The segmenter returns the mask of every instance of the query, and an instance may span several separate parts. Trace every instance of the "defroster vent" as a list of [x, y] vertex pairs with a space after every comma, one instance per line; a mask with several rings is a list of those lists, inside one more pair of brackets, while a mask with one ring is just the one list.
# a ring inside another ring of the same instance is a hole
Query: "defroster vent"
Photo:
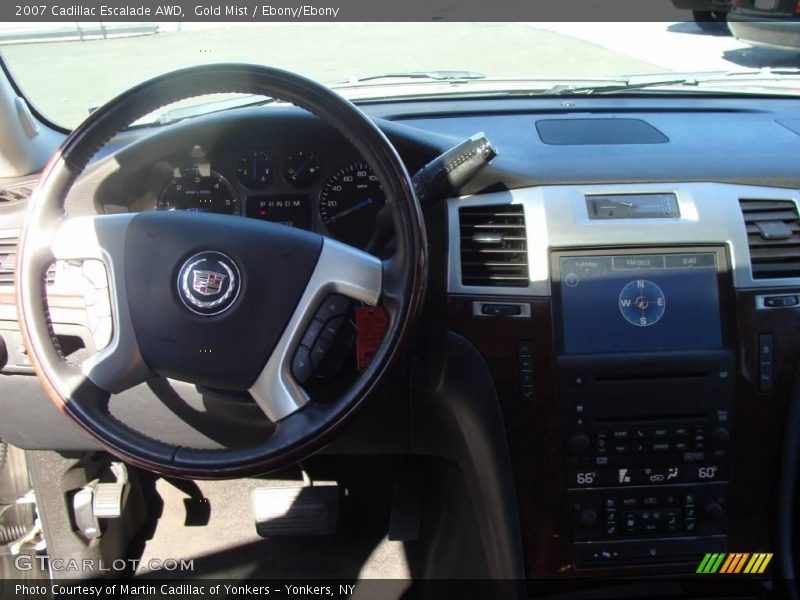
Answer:
[[489, 206], [463, 207], [459, 209], [460, 231], [460, 250], [462, 284], [466, 286], [497, 287], [528, 287], [529, 281], [527, 243], [524, 214], [522, 205], [493, 205]]

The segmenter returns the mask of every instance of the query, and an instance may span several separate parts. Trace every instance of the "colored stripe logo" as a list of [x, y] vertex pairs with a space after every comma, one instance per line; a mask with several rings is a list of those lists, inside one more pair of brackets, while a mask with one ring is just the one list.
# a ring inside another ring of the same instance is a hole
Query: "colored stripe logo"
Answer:
[[773, 553], [707, 553], [697, 568], [696, 573], [701, 574], [760, 574], [764, 573], [773, 556]]

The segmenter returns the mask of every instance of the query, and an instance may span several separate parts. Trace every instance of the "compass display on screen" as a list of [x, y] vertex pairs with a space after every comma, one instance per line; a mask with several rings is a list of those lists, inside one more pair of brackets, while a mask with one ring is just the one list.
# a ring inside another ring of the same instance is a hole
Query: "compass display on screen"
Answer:
[[624, 318], [633, 325], [641, 327], [651, 326], [658, 322], [664, 314], [666, 306], [664, 294], [660, 287], [651, 281], [643, 279], [639, 279], [627, 283], [623, 288], [619, 296], [619, 308]]

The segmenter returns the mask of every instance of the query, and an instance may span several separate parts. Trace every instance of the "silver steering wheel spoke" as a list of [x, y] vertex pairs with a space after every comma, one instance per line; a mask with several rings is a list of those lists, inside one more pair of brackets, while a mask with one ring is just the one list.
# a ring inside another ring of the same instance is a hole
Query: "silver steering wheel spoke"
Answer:
[[111, 311], [112, 329], [110, 342], [95, 354], [82, 362], [80, 366], [82, 373], [97, 386], [108, 393], [118, 393], [130, 388], [152, 377], [142, 358], [134, 331], [125, 289], [124, 254], [127, 230], [134, 214], [75, 217], [66, 221], [56, 230], [51, 246], [52, 255], [56, 260], [73, 261], [95, 260], [103, 263], [106, 273]]
[[383, 263], [375, 256], [328, 238], [324, 238], [321, 253], [304, 292], [288, 324], [265, 366], [248, 391], [267, 417], [274, 422], [280, 421], [303, 407], [311, 398], [292, 374], [292, 360], [308, 327], [321, 303], [331, 294], [338, 294], [373, 306], [377, 305], [383, 291]]

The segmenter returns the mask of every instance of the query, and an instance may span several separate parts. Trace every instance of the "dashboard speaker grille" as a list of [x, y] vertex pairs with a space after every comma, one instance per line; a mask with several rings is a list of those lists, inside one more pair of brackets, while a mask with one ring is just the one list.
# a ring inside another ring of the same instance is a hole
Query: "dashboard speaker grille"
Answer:
[[753, 278], [758, 279], [800, 277], [800, 220], [795, 202], [791, 200], [741, 199], [740, 204], [746, 227]]
[[461, 274], [462, 284], [466, 286], [499, 287], [528, 287], [529, 281], [527, 243], [524, 212], [522, 205], [496, 205], [459, 208]]

